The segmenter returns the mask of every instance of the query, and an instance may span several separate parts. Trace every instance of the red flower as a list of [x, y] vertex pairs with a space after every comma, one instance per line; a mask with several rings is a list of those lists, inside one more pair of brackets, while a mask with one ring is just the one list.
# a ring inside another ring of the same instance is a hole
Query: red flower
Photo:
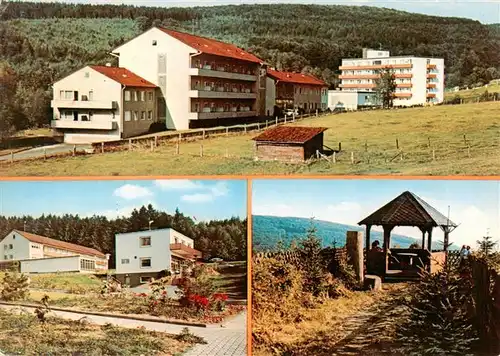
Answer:
[[224, 293], [217, 293], [213, 295], [214, 300], [227, 301], [228, 299], [228, 295]]

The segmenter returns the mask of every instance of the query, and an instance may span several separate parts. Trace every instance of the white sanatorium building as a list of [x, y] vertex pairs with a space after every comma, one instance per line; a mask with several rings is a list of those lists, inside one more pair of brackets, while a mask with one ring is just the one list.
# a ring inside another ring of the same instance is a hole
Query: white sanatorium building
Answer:
[[162, 229], [115, 234], [115, 238], [116, 254], [115, 252], [116, 264], [116, 277], [120, 282], [131, 286], [135, 286], [149, 281], [153, 278], [161, 277], [163, 272], [168, 271], [172, 273], [179, 273], [183, 265], [190, 261], [194, 261], [198, 258], [202, 258], [202, 253], [194, 248], [194, 241], [190, 238], [170, 228]]
[[265, 113], [265, 82], [266, 72], [261, 59], [233, 45], [219, 41], [159, 27], [154, 27], [113, 50], [113, 54], [119, 57], [119, 66], [127, 68], [159, 87], [162, 95], [163, 103], [159, 103], [158, 110], [159, 119], [165, 120], [168, 129], [184, 130], [193, 126], [197, 120], [222, 119], [260, 116]]
[[104, 271], [108, 269], [108, 262], [109, 256], [95, 249], [18, 230], [13, 230], [0, 241], [0, 264], [5, 263], [6, 267], [13, 261], [20, 261], [20, 272], [35, 273], [78, 272], [87, 272], [91, 273], [99, 271]]
[[363, 58], [343, 59], [340, 69], [342, 73], [339, 77], [341, 84], [342, 91], [374, 91], [376, 86], [375, 81], [378, 77], [377, 71], [383, 68], [389, 67], [394, 70], [397, 84], [394, 103], [395, 106], [405, 106], [420, 105], [428, 103], [441, 103], [444, 99], [444, 59], [440, 58], [427, 58], [411, 56], [390, 56], [390, 51], [383, 51], [368, 49], [363, 49]]

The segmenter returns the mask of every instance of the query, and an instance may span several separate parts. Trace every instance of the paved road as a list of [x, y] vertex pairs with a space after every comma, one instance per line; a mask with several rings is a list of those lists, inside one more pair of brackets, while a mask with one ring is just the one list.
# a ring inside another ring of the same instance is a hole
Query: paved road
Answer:
[[[53, 145], [38, 147], [13, 154], [14, 160], [36, 158], [43, 157], [45, 151], [47, 155], [59, 154], [61, 153], [72, 152], [74, 146], [70, 144], [57, 144]], [[91, 145], [76, 145], [77, 151], [81, 152], [92, 149]], [[11, 154], [10, 154], [0, 156], [0, 161], [6, 161], [11, 159]]]
[[[81, 314], [76, 312], [56, 311], [50, 312], [55, 316], [63, 319], [78, 320], [82, 318], [86, 319], [91, 323], [101, 325], [108, 323], [118, 326], [128, 328], [134, 328], [143, 327], [148, 330], [168, 333], [169, 334], [180, 334], [186, 326], [190, 332], [205, 339], [208, 344], [202, 345], [197, 345], [185, 353], [185, 356], [246, 356], [246, 312], [228, 320], [224, 324], [210, 325], [206, 327], [187, 326], [154, 322], [126, 319], [115, 317], [107, 317]], [[29, 312], [33, 312], [35, 307], [20, 307], [16, 306], [0, 305], [0, 308], [16, 311], [25, 310]]]

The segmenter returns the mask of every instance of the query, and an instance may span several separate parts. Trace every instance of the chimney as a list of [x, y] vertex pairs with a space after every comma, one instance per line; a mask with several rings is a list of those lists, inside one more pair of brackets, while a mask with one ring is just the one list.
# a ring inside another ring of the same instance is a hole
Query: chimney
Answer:
[[106, 67], [111, 67], [112, 66], [111, 63], [107, 62], [109, 63], [106, 63]]

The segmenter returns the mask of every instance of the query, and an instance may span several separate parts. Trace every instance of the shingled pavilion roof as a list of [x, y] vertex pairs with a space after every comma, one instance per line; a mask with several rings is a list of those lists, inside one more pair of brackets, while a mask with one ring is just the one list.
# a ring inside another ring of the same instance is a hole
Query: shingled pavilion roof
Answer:
[[457, 225], [422, 199], [413, 193], [406, 191], [367, 217], [358, 223], [360, 225], [382, 225], [405, 226], [445, 226], [456, 227]]
[[298, 144], [303, 144], [309, 141], [318, 135], [322, 133], [328, 129], [323, 127], [313, 127], [291, 126], [276, 126], [278, 127], [271, 128], [265, 131], [261, 134], [253, 138], [253, 140], [261, 142], [279, 143]]

